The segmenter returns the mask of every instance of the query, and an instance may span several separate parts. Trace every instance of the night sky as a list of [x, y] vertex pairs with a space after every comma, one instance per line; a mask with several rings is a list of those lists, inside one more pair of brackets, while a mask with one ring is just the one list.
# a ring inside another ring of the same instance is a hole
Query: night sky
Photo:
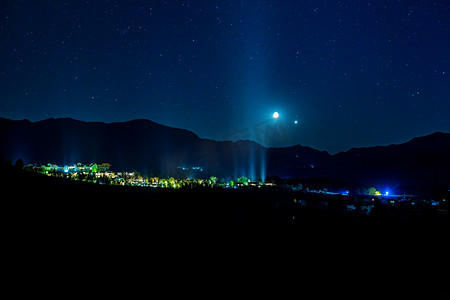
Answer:
[[[86, 121], [114, 122], [142, 118], [166, 125], [190, 130], [201, 137], [219, 140], [235, 139], [239, 132], [248, 132], [253, 139], [255, 124], [277, 122], [287, 135], [279, 141], [279, 146], [299, 144], [334, 153], [355, 147], [381, 145], [405, 142], [414, 137], [438, 131], [450, 132], [450, 1], [436, 1], [325, 1], [108, 1], [26, 1], [0, 0], [0, 117], [36, 121], [48, 118], [69, 117]], [[271, 118], [274, 111], [279, 113], [279, 119]]]

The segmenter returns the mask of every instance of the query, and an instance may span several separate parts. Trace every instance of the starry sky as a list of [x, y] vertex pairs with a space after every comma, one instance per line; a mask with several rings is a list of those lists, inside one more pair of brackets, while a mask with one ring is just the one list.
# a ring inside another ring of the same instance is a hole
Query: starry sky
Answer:
[[[283, 138], [277, 140], [277, 147], [299, 144], [334, 153], [355, 147], [381, 145], [405, 142], [414, 137], [438, 131], [450, 132], [450, 1], [395, 0], [389, 1], [333, 1], [329, 0], [291, 1], [233, 1], [124, 1], [0, 0], [0, 117], [36, 121], [48, 118], [69, 117], [86, 121], [114, 122], [142, 118], [173, 127], [189, 129], [201, 137], [218, 140], [248, 138], [260, 141], [256, 132], [258, 123], [283, 129]], [[274, 112], [279, 112], [279, 119], [271, 118]]]

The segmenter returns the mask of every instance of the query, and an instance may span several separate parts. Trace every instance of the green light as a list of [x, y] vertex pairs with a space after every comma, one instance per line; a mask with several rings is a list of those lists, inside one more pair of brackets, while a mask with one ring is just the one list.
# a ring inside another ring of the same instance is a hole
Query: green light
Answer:
[[243, 176], [241, 178], [240, 176], [237, 180], [237, 182], [245, 186], [249, 186], [248, 185], [250, 181], [247, 177]]

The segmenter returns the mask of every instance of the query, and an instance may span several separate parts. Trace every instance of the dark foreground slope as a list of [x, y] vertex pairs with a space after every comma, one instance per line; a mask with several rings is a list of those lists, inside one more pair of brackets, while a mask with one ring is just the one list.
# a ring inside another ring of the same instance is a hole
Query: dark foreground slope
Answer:
[[[300, 194], [272, 191], [176, 190], [157, 190], [128, 187], [104, 186], [67, 181], [29, 173], [3, 166], [0, 179], [2, 184], [2, 201], [6, 213], [6, 242], [11, 271], [16, 277], [24, 273], [39, 277], [47, 273], [68, 276], [85, 277], [119, 273], [152, 275], [170, 280], [175, 276], [183, 282], [222, 285], [228, 290], [233, 288], [236, 279], [257, 282], [260, 289], [262, 282], [273, 283], [287, 274], [293, 282], [312, 283], [321, 286], [339, 282], [339, 286], [375, 284], [376, 280], [395, 282], [407, 280], [420, 281], [423, 292], [430, 296], [443, 287], [442, 272], [448, 268], [448, 242], [447, 219], [433, 215], [409, 218], [399, 215], [389, 215], [382, 211], [371, 217], [339, 216], [312, 210], [298, 211], [280, 204]], [[410, 290], [402, 288], [402, 296], [418, 290]]]

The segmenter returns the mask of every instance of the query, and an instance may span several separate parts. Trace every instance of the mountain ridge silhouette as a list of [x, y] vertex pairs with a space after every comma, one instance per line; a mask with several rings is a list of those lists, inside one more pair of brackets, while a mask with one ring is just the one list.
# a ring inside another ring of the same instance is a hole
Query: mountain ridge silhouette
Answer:
[[[111, 123], [79, 121], [71, 118], [49, 119], [35, 122], [0, 118], [0, 159], [14, 161], [20, 158], [26, 163], [52, 163], [67, 165], [79, 162], [109, 162], [114, 170], [136, 170], [149, 175], [169, 177], [195, 176], [200, 177], [216, 176], [236, 178], [242, 176], [260, 180], [270, 175], [285, 178], [305, 178], [320, 177], [366, 184], [393, 181], [411, 184], [422, 183], [426, 185], [446, 186], [450, 181], [450, 133], [436, 132], [427, 136], [415, 137], [405, 143], [382, 146], [355, 148], [332, 155], [325, 151], [320, 151], [307, 146], [298, 145], [282, 148], [266, 148], [255, 142], [247, 140], [233, 141], [217, 141], [201, 138], [189, 130], [174, 128], [143, 119]], [[193, 167], [200, 167], [202, 171], [194, 171]]]

